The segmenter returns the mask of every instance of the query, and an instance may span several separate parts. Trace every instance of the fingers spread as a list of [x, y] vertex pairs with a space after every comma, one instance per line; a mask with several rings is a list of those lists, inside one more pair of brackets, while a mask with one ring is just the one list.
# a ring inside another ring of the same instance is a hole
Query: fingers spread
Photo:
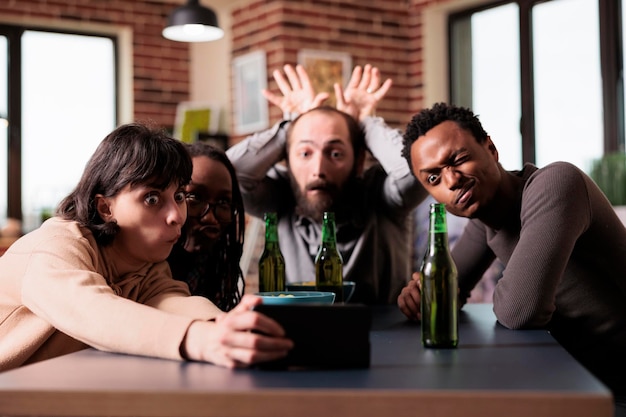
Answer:
[[326, 92], [321, 92], [316, 95], [311, 105], [311, 109], [322, 105], [324, 101], [328, 100], [329, 94]]
[[342, 109], [346, 106], [346, 103], [345, 98], [343, 93], [343, 89], [339, 83], [334, 83], [334, 86], [333, 84], [336, 100], [336, 104], [337, 108], [341, 110]]
[[372, 67], [370, 64], [366, 64], [363, 69], [363, 71], [362, 76], [358, 85], [358, 89], [359, 88], [363, 90], [366, 90], [370, 84], [370, 82], [372, 74]]
[[367, 90], [368, 92], [372, 92], [376, 91], [379, 87], [380, 83], [380, 71], [375, 66], [371, 71], [371, 75], [370, 80], [367, 86]]
[[265, 89], [261, 91], [262, 95], [271, 103], [279, 107], [280, 107], [282, 101], [281, 97], [278, 96], [268, 90]]
[[300, 82], [302, 88], [309, 91], [314, 92], [313, 87], [311, 84], [310, 79], [306, 71], [302, 65], [297, 65], [296, 68], [297, 77], [299, 78], [299, 84]]
[[358, 88], [360, 80], [361, 80], [362, 68], [361, 66], [356, 66], [353, 70], [352, 74], [347, 86], [348, 89], [353, 89]]
[[289, 94], [291, 91], [291, 87], [282, 73], [278, 70], [274, 70], [273, 72], [273, 76], [281, 92], [285, 95]]
[[285, 65], [284, 68], [285, 74], [286, 74], [289, 81], [293, 90], [300, 90], [303, 88], [302, 87], [298, 74], [291, 65]]
[[[375, 91], [374, 95], [377, 101], [381, 100], [386, 94], [392, 85], [392, 81], [391, 79], [387, 79], [380, 88], [379, 87], [377, 91]], [[379, 83], [375, 84], [378, 85], [378, 84]]]

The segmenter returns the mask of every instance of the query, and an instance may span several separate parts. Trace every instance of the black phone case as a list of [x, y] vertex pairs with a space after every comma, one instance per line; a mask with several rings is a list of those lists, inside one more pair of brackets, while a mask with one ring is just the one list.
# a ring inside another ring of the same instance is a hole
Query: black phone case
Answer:
[[274, 305], [263, 305], [254, 306], [254, 310], [271, 317], [282, 325], [288, 337], [294, 341], [294, 347], [284, 359], [259, 364], [257, 368], [266, 369], [305, 368], [367, 368], [370, 364], [370, 346], [369, 335], [372, 319], [369, 307], [357, 304], [325, 305], [308, 304]]

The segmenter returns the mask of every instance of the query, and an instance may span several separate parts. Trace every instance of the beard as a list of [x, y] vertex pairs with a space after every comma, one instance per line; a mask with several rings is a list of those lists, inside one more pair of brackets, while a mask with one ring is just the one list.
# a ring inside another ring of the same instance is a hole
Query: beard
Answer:
[[[346, 208], [350, 206], [350, 199], [344, 191], [348, 192], [349, 185], [355, 183], [356, 177], [354, 172], [351, 174], [344, 184], [339, 185], [322, 179], [315, 180], [305, 185], [304, 190], [300, 187], [289, 170], [290, 183], [296, 202], [296, 214], [310, 218], [318, 223], [322, 223], [324, 212], [331, 211], [335, 212], [337, 217], [342, 217], [338, 212], [343, 212]], [[308, 191], [317, 190], [317, 195], [311, 196], [307, 196]]]
[[[317, 180], [305, 185], [304, 190], [300, 188], [295, 179], [290, 172], [290, 184], [296, 200], [296, 213], [302, 216], [311, 218], [316, 222], [321, 223], [324, 211], [329, 211], [333, 207], [340, 190], [335, 184], [331, 184], [324, 180]], [[305, 194], [312, 190], [318, 190], [317, 195], [309, 197]]]

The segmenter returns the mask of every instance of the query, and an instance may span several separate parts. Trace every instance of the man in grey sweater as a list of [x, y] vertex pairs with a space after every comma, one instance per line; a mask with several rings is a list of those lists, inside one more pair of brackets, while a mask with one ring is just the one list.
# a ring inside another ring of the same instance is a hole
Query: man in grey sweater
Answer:
[[[335, 211], [337, 226], [337, 242], [344, 261], [344, 280], [357, 282], [351, 301], [372, 304], [387, 304], [395, 302], [411, 274], [410, 213], [427, 194], [411, 174], [408, 165], [402, 157], [402, 138], [400, 132], [387, 126], [382, 119], [373, 116], [376, 105], [391, 87], [391, 79], [381, 83], [379, 70], [368, 65], [363, 68], [357, 66], [345, 91], [338, 85], [334, 86], [338, 109], [318, 106], [329, 96], [325, 93], [315, 94], [303, 67], [285, 66], [285, 75], [275, 70], [274, 75], [283, 96], [264, 91], [265, 98], [283, 110], [288, 120], [293, 113], [300, 113], [297, 118], [280, 122], [270, 130], [250, 136], [226, 151], [236, 169], [247, 213], [260, 218], [266, 212], [277, 212], [279, 220], [279, 243], [286, 262], [286, 277], [288, 282], [315, 280], [314, 261], [321, 239], [321, 219], [324, 211]], [[366, 170], [366, 149], [378, 160]]]
[[[452, 251], [459, 275], [460, 305], [464, 304], [471, 290], [494, 259], [498, 258], [506, 268], [495, 287], [493, 299], [494, 311], [499, 322], [510, 329], [546, 328], [575, 357], [614, 391], [619, 415], [626, 410], [621, 407], [626, 399], [626, 229], [601, 191], [587, 175], [570, 163], [558, 162], [539, 168], [527, 163], [521, 171], [505, 171], [498, 161], [498, 151], [476, 116], [468, 109], [440, 103], [413, 116], [404, 135], [404, 154], [418, 180], [437, 201], [446, 204], [447, 212], [471, 219]], [[420, 320], [420, 274], [415, 274], [398, 299], [399, 308], [411, 319]]]

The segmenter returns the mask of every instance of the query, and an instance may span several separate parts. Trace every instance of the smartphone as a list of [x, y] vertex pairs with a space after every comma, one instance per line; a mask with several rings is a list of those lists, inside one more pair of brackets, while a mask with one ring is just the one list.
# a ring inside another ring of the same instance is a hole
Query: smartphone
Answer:
[[294, 347], [285, 358], [270, 362], [261, 363], [257, 367], [263, 369], [350, 368], [368, 368], [370, 364], [370, 343], [369, 336], [372, 320], [370, 308], [364, 305], [356, 304], [338, 304], [334, 305], [320, 304], [302, 304], [268, 305], [262, 304], [254, 307], [253, 309], [272, 318], [282, 325], [286, 332], [286, 336], [294, 342]]

